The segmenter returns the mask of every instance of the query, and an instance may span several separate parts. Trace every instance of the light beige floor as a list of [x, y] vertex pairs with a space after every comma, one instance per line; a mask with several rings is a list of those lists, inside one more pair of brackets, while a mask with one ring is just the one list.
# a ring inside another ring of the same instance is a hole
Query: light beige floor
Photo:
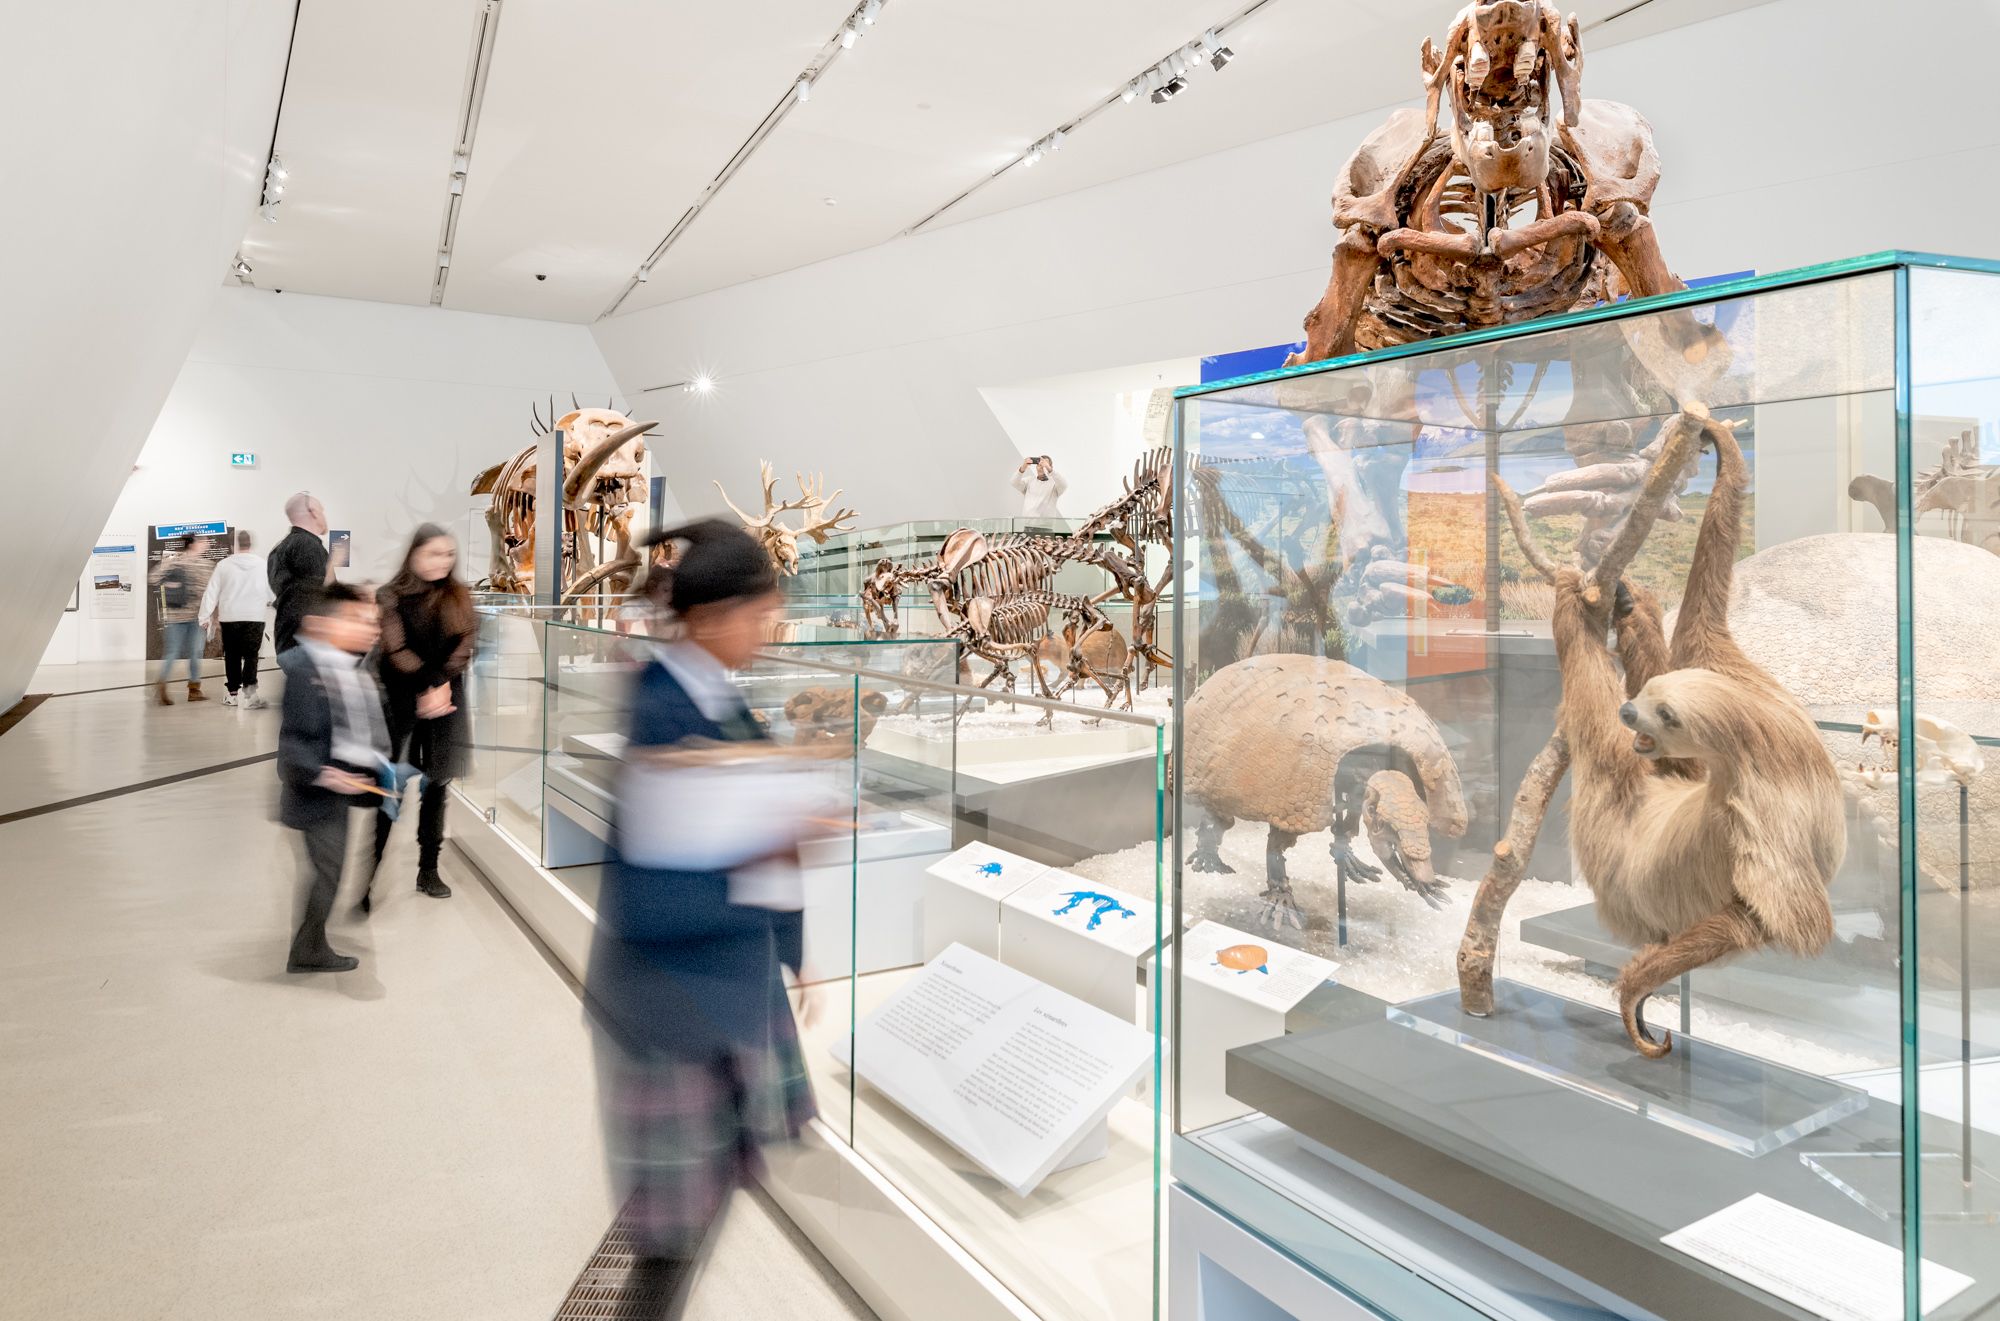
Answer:
[[[67, 693], [152, 683], [157, 673], [157, 661], [129, 660], [47, 665], [38, 667], [26, 690], [30, 693]], [[202, 663], [203, 680], [224, 675], [224, 661], [219, 658], [205, 658]], [[175, 683], [185, 684], [186, 661], [176, 661], [173, 673]], [[267, 653], [260, 661], [260, 670], [274, 669], [272, 657]]]
[[[363, 960], [354, 974], [290, 978], [281, 970], [296, 888], [291, 835], [268, 821], [273, 769], [265, 762], [0, 825], [0, 1317], [88, 1321], [141, 1318], [264, 1321], [325, 1316], [542, 1320], [551, 1316], [611, 1220], [586, 1032], [576, 995], [450, 848], [443, 869], [455, 896], [436, 902], [413, 891], [414, 844], [400, 831], [385, 863], [375, 916], [358, 923], [344, 894], [332, 943]], [[0, 739], [0, 814], [253, 754], [275, 746], [276, 714], [202, 705], [149, 708], [131, 692], [54, 697]], [[690, 1317], [866, 1318], [869, 1313], [761, 1199], [739, 1194], [697, 1286]]]

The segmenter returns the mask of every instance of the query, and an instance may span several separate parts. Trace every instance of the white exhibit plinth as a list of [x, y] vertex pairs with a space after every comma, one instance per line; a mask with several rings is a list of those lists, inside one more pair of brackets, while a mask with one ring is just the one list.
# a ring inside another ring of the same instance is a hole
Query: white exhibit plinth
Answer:
[[[1180, 1024], [1180, 1126], [1186, 1132], [1251, 1113], [1252, 1108], [1226, 1095], [1226, 1055], [1230, 1049], [1283, 1036], [1286, 1014], [1337, 969], [1337, 963], [1279, 944], [1267, 936], [1256, 936], [1206, 920], [1183, 932], [1180, 943], [1186, 962], [1186, 975], [1177, 981], [1183, 997]], [[1171, 973], [1173, 955], [1170, 945], [1163, 956]], [[1169, 975], [1168, 988], [1177, 984]]]
[[952, 945], [860, 1021], [851, 1042], [837, 1045], [834, 1053], [859, 1076], [1019, 1196], [1027, 1196], [1046, 1176], [1108, 1152], [1107, 1118], [1116, 1102], [1150, 1069], [1153, 1051], [1151, 1034], [961, 945]]
[[1000, 912], [1000, 961], [1121, 1019], [1138, 1024], [1145, 1021], [1138, 994], [1138, 969], [1156, 940], [1158, 916], [1155, 904], [1126, 892], [1087, 881], [1068, 872], [1052, 869], [1021, 886], [1002, 901]]
[[800, 843], [800, 859], [805, 891], [804, 936], [807, 962], [820, 978], [833, 978], [923, 963], [926, 870], [949, 851], [950, 827], [909, 813], [885, 812], [860, 815], [853, 832]]
[[993, 960], [999, 957], [1000, 903], [1007, 895], [1051, 869], [1046, 866], [978, 841], [962, 847], [925, 870], [923, 959], [927, 963], [956, 942]]

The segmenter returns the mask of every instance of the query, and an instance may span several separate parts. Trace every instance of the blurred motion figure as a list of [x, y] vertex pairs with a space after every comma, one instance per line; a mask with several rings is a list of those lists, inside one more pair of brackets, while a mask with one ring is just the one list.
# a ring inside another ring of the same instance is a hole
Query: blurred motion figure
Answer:
[[805, 811], [774, 785], [792, 759], [756, 723], [728, 674], [752, 661], [779, 602], [775, 569], [756, 541], [730, 523], [709, 519], [655, 535], [688, 543], [671, 577], [670, 606], [685, 632], [672, 643], [632, 642], [648, 659], [636, 682], [618, 815], [618, 852], [606, 871], [586, 987], [586, 1008], [597, 1026], [600, 1091], [613, 1178], [641, 1259], [636, 1285], [663, 1317], [677, 1314], [675, 1296], [712, 1221], [737, 1181], [752, 1171], [760, 1144], [794, 1138], [815, 1111], [780, 965], [800, 973], [804, 931], [796, 849]]
[[336, 953], [327, 942], [325, 927], [336, 897], [346, 852], [350, 807], [372, 805], [380, 768], [387, 765], [388, 738], [379, 692], [363, 662], [379, 634], [378, 613], [361, 591], [333, 582], [301, 602], [299, 644], [279, 657], [279, 666], [286, 676], [277, 762], [280, 783], [279, 820], [302, 834], [305, 890], [302, 919], [290, 949], [288, 973], [346, 972], [358, 966], [358, 959]]
[[156, 676], [155, 695], [159, 705], [173, 704], [165, 686], [175, 660], [185, 656], [187, 665], [187, 701], [207, 700], [200, 687], [201, 661], [206, 639], [199, 619], [203, 598], [216, 565], [207, 557], [211, 542], [206, 536], [194, 535], [180, 551], [164, 559], [149, 574], [149, 585], [159, 593], [163, 633], [162, 659]]
[[[380, 616], [379, 672], [386, 702], [392, 761], [408, 763], [423, 775], [418, 825], [419, 862], [416, 889], [436, 899], [452, 894], [438, 873], [447, 785], [463, 771], [466, 730], [463, 677], [475, 650], [477, 623], [469, 590], [455, 572], [458, 554], [456, 540], [441, 526], [427, 522], [417, 527], [398, 573], [377, 594]], [[384, 811], [375, 821], [374, 864], [379, 867], [395, 821]], [[364, 894], [362, 906], [366, 912], [371, 900]]]

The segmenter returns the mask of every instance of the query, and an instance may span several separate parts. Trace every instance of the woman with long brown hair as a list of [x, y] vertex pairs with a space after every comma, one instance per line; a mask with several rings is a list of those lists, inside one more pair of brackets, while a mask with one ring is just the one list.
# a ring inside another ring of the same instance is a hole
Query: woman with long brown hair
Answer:
[[[442, 899], [452, 893], [437, 872], [448, 782], [462, 772], [468, 742], [463, 676], [473, 656], [478, 625], [469, 590], [456, 575], [457, 542], [444, 527], [427, 522], [416, 528], [399, 572], [377, 593], [381, 616], [380, 669], [394, 756], [424, 774], [418, 818], [419, 868], [415, 886], [425, 894]], [[374, 858], [378, 868], [393, 825], [387, 813], [378, 814]]]

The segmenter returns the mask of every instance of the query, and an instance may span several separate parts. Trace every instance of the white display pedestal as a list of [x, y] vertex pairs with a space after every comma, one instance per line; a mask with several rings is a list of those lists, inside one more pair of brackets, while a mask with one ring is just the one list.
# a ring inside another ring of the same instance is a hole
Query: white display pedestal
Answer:
[[927, 868], [939, 862], [949, 849], [949, 826], [905, 813], [882, 813], [863, 817], [855, 834], [801, 842], [800, 855], [806, 902], [804, 924], [807, 962], [821, 978], [832, 978], [924, 963]]
[[1064, 871], [1050, 870], [1018, 888], [1000, 906], [1000, 961], [1129, 1023], [1143, 1024], [1145, 1016], [1138, 1002], [1138, 969], [1155, 942], [1158, 918], [1155, 904], [1134, 895], [1088, 881]]
[[1226, 1054], [1230, 1049], [1284, 1036], [1286, 1013], [1335, 972], [1339, 964], [1211, 921], [1203, 921], [1182, 934], [1181, 947], [1188, 965], [1185, 978], [1173, 979], [1171, 945], [1163, 953], [1170, 988], [1178, 985], [1183, 996], [1180, 1024], [1180, 1125], [1184, 1131], [1201, 1128], [1252, 1112], [1252, 1108], [1226, 1095]]
[[1107, 1118], [1119, 1100], [1152, 1066], [1151, 1035], [961, 945], [952, 945], [857, 1024], [853, 1039], [838, 1042], [833, 1053], [859, 1076], [1021, 1198], [1050, 1174], [1109, 1153]]
[[927, 963], [952, 944], [959, 943], [991, 960], [999, 957], [1000, 904], [1007, 895], [1051, 869], [1046, 866], [979, 842], [964, 846], [925, 870], [923, 960]]

